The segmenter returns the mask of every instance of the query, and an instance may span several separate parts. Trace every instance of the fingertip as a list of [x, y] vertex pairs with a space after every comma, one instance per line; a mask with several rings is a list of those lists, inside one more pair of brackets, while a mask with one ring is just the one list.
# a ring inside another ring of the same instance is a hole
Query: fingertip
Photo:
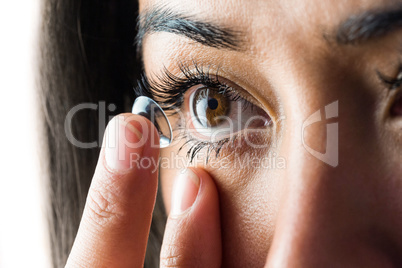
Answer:
[[171, 197], [171, 204], [170, 217], [177, 217], [189, 211], [197, 198], [200, 186], [200, 179], [197, 174], [192, 171], [192, 169], [187, 169], [184, 173], [180, 174], [176, 179], [173, 186]]
[[[199, 178], [199, 193], [196, 202], [200, 202], [203, 204], [200, 204], [205, 206], [205, 205], [209, 207], [210, 203], [214, 204], [218, 202], [218, 193], [215, 182], [211, 175], [205, 170], [201, 168], [192, 167], [188, 168]], [[198, 201], [198, 200], [202, 200], [203, 201]]]
[[130, 113], [124, 113], [120, 115], [123, 116], [125, 121], [131, 126], [139, 130], [144, 138], [152, 148], [159, 148], [159, 139], [160, 137], [157, 129], [153, 123], [149, 120], [143, 116]]
[[210, 203], [214, 203], [217, 202], [218, 194], [215, 183], [213, 179], [208, 172], [203, 169], [194, 167], [189, 167], [176, 178], [173, 184], [171, 198], [169, 216], [172, 217], [179, 217], [186, 213], [189, 213], [193, 206], [207, 206], [209, 210]]
[[[163, 242], [161, 254], [161, 267], [187, 267], [190, 262], [192, 266], [207, 267], [220, 267], [221, 259], [221, 236], [219, 206], [218, 192], [213, 179], [205, 170], [198, 168], [190, 168], [179, 178], [177, 178], [174, 184], [172, 194], [172, 206], [166, 227]], [[178, 210], [176, 205], [183, 206]], [[193, 204], [189, 205], [193, 199]], [[197, 187], [197, 179], [199, 183]]]
[[126, 173], [135, 167], [138, 161], [143, 158], [155, 158], [159, 153], [159, 135], [156, 129], [149, 120], [141, 116], [128, 113], [116, 115], [108, 124], [105, 133], [102, 147], [102, 151], [104, 156], [104, 163], [107, 169], [113, 173]]
[[160, 147], [160, 143], [159, 145], [160, 138], [159, 133], [157, 129], [153, 123], [145, 117], [138, 115], [130, 113], [123, 113], [118, 115], [115, 117], [120, 117], [122, 121], [124, 121], [130, 128], [134, 128], [135, 129], [140, 133], [144, 143], [144, 145], [154, 149], [159, 149]]
[[159, 141], [158, 134], [154, 126], [146, 119], [140, 116], [131, 114], [120, 114], [112, 119], [109, 123], [106, 130], [99, 160], [88, 194], [78, 233], [69, 258], [70, 267], [77, 267], [75, 263], [81, 263], [84, 259], [88, 267], [98, 267], [100, 263], [105, 267], [117, 266], [122, 267], [141, 267], [143, 263], [154, 204], [156, 199], [158, 179], [158, 169]]

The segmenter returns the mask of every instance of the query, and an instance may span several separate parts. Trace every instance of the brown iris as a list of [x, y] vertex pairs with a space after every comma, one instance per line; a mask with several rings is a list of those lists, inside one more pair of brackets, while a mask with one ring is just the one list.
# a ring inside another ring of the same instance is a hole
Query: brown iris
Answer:
[[213, 127], [218, 125], [230, 111], [230, 105], [229, 101], [225, 95], [221, 93], [214, 89], [204, 87], [199, 89], [194, 93], [194, 97], [192, 103], [196, 118], [203, 127]]

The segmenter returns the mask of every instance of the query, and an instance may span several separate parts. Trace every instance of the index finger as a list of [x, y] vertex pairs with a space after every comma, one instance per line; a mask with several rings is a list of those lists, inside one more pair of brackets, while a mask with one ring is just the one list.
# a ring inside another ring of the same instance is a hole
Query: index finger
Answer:
[[[89, 191], [79, 229], [66, 267], [142, 267], [143, 265], [153, 209], [157, 191], [157, 168], [159, 152], [158, 146], [159, 142], [159, 137], [155, 128], [147, 119], [137, 115], [125, 114], [116, 117], [109, 122], [95, 173]], [[141, 159], [148, 159], [140, 163]]]

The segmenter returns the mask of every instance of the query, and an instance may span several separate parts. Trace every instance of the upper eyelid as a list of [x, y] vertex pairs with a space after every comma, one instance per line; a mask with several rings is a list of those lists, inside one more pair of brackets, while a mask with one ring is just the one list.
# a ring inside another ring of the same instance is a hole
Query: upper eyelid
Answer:
[[401, 61], [398, 65], [398, 69], [395, 76], [389, 76], [384, 74], [378, 70], [376, 70], [377, 75], [381, 82], [385, 84], [388, 88], [389, 90], [393, 90], [401, 86], [402, 84], [402, 63]]
[[222, 71], [222, 66], [218, 65], [219, 66], [213, 68], [212, 65], [205, 66], [202, 64], [197, 63], [197, 61], [193, 59], [192, 61], [192, 65], [187, 64], [180, 62], [178, 65], [180, 74], [185, 74], [185, 78], [195, 78], [200, 75], [208, 79], [202, 82], [206, 83], [210, 86], [223, 86], [231, 89], [236, 92], [240, 93], [240, 94], [245, 100], [249, 101], [258, 106], [260, 106], [259, 102], [244, 88], [240, 86], [236, 83], [225, 77], [221, 75]]
[[165, 66], [162, 70], [161, 75], [156, 75], [156, 79], [150, 79], [144, 71], [142, 78], [138, 80], [138, 84], [135, 90], [137, 94], [146, 95], [156, 98], [156, 101], [161, 101], [173, 93], [176, 95], [181, 94], [184, 88], [194, 86], [200, 84], [205, 84], [209, 86], [221, 86], [225, 84], [220, 81], [219, 76], [219, 70], [212, 72], [209, 66], [205, 68], [193, 61], [193, 69], [188, 65], [181, 63], [179, 65], [180, 74], [178, 75], [170, 71]]
[[[254, 94], [259, 90], [250, 90], [248, 82], [245, 84], [241, 83], [241, 78], [236, 75], [232, 76], [230, 70], [226, 71], [222, 64], [200, 63], [195, 58], [191, 58], [184, 61], [179, 60], [172, 64], [169, 64], [169, 67], [163, 66], [160, 70], [160, 74], [152, 76], [157, 78], [155, 79], [150, 79], [152, 83], [151, 84], [162, 89], [157, 91], [157, 95], [149, 93], [149, 96], [159, 103], [162, 108], [168, 107], [164, 111], [169, 115], [173, 115], [176, 113], [169, 107], [178, 107], [183, 105], [184, 97], [183, 90], [177, 91], [175, 97], [182, 100], [178, 101], [173, 101], [170, 95], [168, 103], [163, 99], [168, 95], [173, 92], [171, 87], [168, 87], [173, 83], [166, 84], [166, 78], [168, 78], [169, 82], [175, 82], [171, 80], [180, 80], [181, 84], [181, 88], [185, 83], [187, 86], [186, 90], [199, 84], [205, 84], [205, 79], [209, 82], [222, 85], [223, 84], [229, 86], [245, 100], [265, 111], [273, 119], [275, 114], [273, 107], [275, 107], [275, 103], [270, 102], [266, 103], [258, 94]], [[185, 80], [190, 77], [192, 84]], [[240, 79], [240, 84], [235, 80]], [[145, 70], [144, 72], [145, 77], [147, 77]], [[200, 81], [201, 76], [204, 80]], [[230, 78], [234, 77], [235, 81]]]

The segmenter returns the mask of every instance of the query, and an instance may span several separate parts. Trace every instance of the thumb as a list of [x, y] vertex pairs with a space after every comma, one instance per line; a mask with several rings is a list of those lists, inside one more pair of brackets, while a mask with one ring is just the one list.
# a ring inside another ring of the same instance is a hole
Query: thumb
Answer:
[[174, 183], [172, 195], [172, 205], [166, 228], [161, 251], [161, 267], [221, 267], [221, 236], [218, 195], [216, 187], [212, 179], [206, 171], [199, 169], [188, 169]]

